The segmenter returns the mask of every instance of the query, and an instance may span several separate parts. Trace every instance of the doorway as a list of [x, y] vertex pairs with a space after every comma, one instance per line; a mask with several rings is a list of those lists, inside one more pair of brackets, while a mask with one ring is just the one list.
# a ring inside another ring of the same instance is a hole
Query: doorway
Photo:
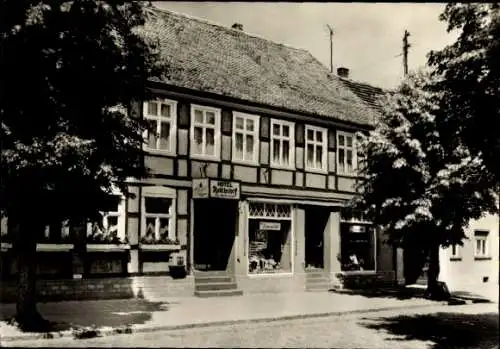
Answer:
[[200, 199], [194, 201], [194, 242], [194, 251], [193, 256], [195, 269], [201, 271], [224, 271], [234, 268], [234, 262], [231, 258], [231, 253], [233, 246], [235, 237], [238, 212], [238, 200], [209, 199]]
[[327, 225], [330, 213], [330, 209], [318, 206], [310, 206], [305, 209], [305, 265], [306, 269], [324, 269], [324, 231]]

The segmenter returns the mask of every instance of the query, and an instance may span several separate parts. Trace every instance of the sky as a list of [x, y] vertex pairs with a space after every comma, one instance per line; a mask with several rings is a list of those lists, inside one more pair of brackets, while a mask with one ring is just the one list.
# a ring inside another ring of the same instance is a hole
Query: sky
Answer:
[[166, 1], [153, 3], [158, 7], [168, 10], [200, 18], [229, 27], [234, 23], [242, 23], [245, 32], [294, 47], [307, 50], [328, 68], [330, 67], [330, 42], [327, 24], [334, 29], [333, 44], [333, 67], [335, 72], [338, 67], [348, 67], [350, 78], [384, 88], [393, 88], [397, 86], [403, 75], [402, 40], [405, 29], [410, 32], [408, 62], [410, 71], [426, 64], [426, 54], [431, 50], [438, 50], [453, 42], [456, 37], [456, 33], [446, 33], [446, 23], [439, 21], [438, 17], [444, 8], [445, 3], [306, 3], [262, 2], [258, 3], [242, 2], [185, 2]]

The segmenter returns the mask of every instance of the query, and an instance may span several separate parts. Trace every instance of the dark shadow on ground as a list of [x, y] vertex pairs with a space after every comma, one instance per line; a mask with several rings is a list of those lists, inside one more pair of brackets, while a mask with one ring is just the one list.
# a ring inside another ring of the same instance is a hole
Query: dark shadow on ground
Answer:
[[386, 331], [391, 335], [395, 335], [399, 337], [389, 339], [400, 342], [395, 347], [406, 347], [402, 342], [412, 340], [429, 341], [434, 342], [433, 349], [450, 348], [483, 348], [487, 349], [498, 348], [499, 324], [499, 313], [467, 314], [447, 312], [439, 312], [441, 313], [409, 316], [401, 316], [386, 318], [362, 318], [360, 325], [379, 331]]
[[[142, 299], [125, 299], [121, 300], [99, 300], [77, 301], [70, 301], [39, 303], [38, 308], [41, 314], [48, 322], [35, 331], [29, 332], [53, 332], [86, 327], [94, 327], [98, 328], [103, 327], [123, 328], [135, 324], [143, 324], [150, 320], [153, 312], [162, 311], [168, 311], [170, 303], [164, 302], [155, 302]], [[8, 309], [1, 308], [0, 317], [0, 321], [11, 321], [15, 313], [15, 306]], [[11, 324], [16, 325], [12, 321]]]

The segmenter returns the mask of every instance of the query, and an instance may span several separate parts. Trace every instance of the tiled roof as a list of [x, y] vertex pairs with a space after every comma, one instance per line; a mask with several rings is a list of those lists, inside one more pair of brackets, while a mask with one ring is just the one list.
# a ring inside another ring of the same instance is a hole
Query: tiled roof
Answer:
[[380, 88], [364, 83], [359, 82], [344, 78], [340, 78], [342, 82], [367, 104], [371, 107], [377, 109], [375, 110], [380, 110], [381, 106], [380, 105], [379, 98], [383, 96], [387, 92]]
[[294, 48], [236, 30], [172, 12], [150, 7], [148, 11], [148, 19], [142, 31], [143, 35], [158, 39], [161, 57], [169, 66], [169, 73], [162, 78], [161, 82], [171, 85], [230, 97], [260, 104], [368, 126], [373, 125], [377, 113], [365, 104], [338, 76], [330, 74], [327, 68], [305, 50]]

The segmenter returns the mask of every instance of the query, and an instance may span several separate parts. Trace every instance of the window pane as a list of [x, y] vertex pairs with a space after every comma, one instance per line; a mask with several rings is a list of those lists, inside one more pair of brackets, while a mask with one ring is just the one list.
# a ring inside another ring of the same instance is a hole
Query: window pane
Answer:
[[114, 216], [107, 216], [106, 219], [106, 225], [107, 231], [111, 233], [113, 232], [117, 232], [118, 230], [118, 216], [112, 215]]
[[195, 123], [203, 123], [203, 112], [199, 110], [195, 110]]
[[312, 130], [307, 130], [307, 140], [314, 140], [314, 131]]
[[159, 148], [169, 150], [170, 148], [170, 123], [166, 122], [161, 122], [160, 135], [160, 144]]
[[160, 224], [159, 229], [159, 236], [160, 238], [164, 238], [168, 237], [169, 225], [169, 219], [167, 218], [160, 218], [159, 220]]
[[341, 172], [344, 172], [345, 170], [345, 153], [344, 149], [338, 149], [338, 163], [339, 169], [337, 169]]
[[209, 155], [215, 155], [214, 138], [214, 129], [208, 128], [206, 130], [206, 154]]
[[279, 136], [280, 134], [280, 125], [276, 124], [273, 124], [273, 135], [275, 135]]
[[148, 115], [154, 115], [154, 116], [158, 115], [157, 104], [158, 103], [152, 102], [148, 102]]
[[316, 167], [321, 169], [323, 167], [322, 164], [322, 147], [316, 146]]
[[279, 162], [280, 158], [280, 144], [279, 140], [273, 140], [273, 159], [275, 162]]
[[321, 131], [316, 131], [316, 139], [318, 142], [322, 142], [323, 140], [323, 132]]
[[254, 120], [252, 119], [247, 119], [246, 122], [246, 129], [249, 131], [254, 131]]
[[287, 141], [283, 141], [282, 146], [283, 144], [283, 164], [284, 164], [288, 165], [290, 160], [289, 157], [289, 142]]
[[202, 153], [203, 135], [203, 128], [197, 127], [195, 127], [194, 130], [194, 151], [196, 154], [200, 154]]
[[151, 120], [147, 120], [148, 126], [148, 132], [147, 130], [148, 137], [147, 142], [147, 146], [151, 148], [157, 148], [157, 121]]
[[352, 171], [353, 169], [353, 165], [352, 150], [347, 150], [346, 155], [347, 172], [348, 171]]
[[254, 137], [251, 135], [247, 135], [246, 138], [246, 158], [247, 160], [251, 160], [253, 159], [254, 141]]
[[340, 135], [338, 136], [339, 146], [344, 146], [345, 144], [344, 136], [342, 135]]
[[478, 256], [481, 252], [481, 240], [476, 240], [476, 253]]
[[282, 126], [283, 130], [283, 136], [285, 137], [289, 137], [289, 126], [285, 125]]
[[165, 117], [169, 117], [171, 116], [170, 111], [170, 105], [166, 104], [161, 104], [161, 116]]
[[156, 218], [152, 217], [147, 217], [146, 219], [145, 234], [143, 235], [148, 236], [155, 236], [155, 226]]
[[308, 144], [307, 147], [307, 164], [309, 167], [313, 167], [314, 165], [314, 148], [312, 144]]
[[244, 129], [244, 119], [240, 117], [236, 117], [235, 120], [235, 128], [238, 129]]
[[235, 144], [235, 158], [241, 160], [243, 160], [243, 135], [240, 133], [236, 133]]
[[348, 147], [352, 147], [353, 145], [353, 138], [351, 137], [346, 137], [347, 145]]
[[208, 124], [215, 125], [215, 113], [211, 112], [206, 112], [207, 121], [206, 121]]
[[172, 203], [172, 199], [168, 198], [152, 197], [146, 197], [145, 200], [145, 209], [147, 214], [155, 213], [168, 214], [169, 212], [170, 207]]

